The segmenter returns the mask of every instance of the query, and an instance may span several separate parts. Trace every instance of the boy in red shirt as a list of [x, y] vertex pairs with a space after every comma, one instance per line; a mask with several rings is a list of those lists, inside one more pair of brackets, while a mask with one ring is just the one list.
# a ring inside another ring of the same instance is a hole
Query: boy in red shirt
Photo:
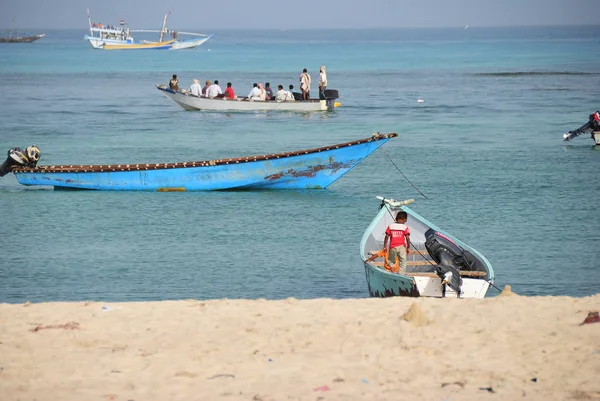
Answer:
[[224, 93], [226, 98], [229, 99], [233, 99], [235, 98], [235, 94], [231, 84], [232, 83], [228, 82]]
[[[409, 227], [405, 224], [407, 220], [407, 213], [404, 211], [399, 211], [396, 216], [396, 222], [387, 227], [385, 234], [384, 245], [384, 250], [388, 250], [388, 262], [392, 267], [392, 272], [398, 272], [397, 263], [397, 259], [399, 260], [400, 268], [404, 273], [406, 270], [406, 261], [410, 246], [410, 232]], [[387, 247], [389, 239], [389, 250]]]

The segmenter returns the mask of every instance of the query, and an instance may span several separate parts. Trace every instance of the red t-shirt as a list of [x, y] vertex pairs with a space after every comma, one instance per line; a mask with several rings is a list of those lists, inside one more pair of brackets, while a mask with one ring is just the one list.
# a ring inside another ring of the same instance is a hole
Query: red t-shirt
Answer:
[[397, 223], [393, 223], [387, 227], [386, 232], [390, 237], [390, 246], [389, 244], [390, 249], [400, 246], [405, 246], [406, 248], [406, 243], [405, 236], [410, 234], [409, 227], [404, 224]]
[[227, 87], [224, 92], [226, 97], [229, 99], [233, 99], [235, 98], [235, 94], [233, 88], [231, 87]]

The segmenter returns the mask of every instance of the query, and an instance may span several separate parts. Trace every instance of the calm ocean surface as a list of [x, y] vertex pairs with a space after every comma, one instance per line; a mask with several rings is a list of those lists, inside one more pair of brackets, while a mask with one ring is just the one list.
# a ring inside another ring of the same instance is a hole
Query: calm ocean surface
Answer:
[[[476, 28], [462, 29], [421, 29], [362, 31], [220, 31], [202, 47], [189, 51], [95, 52], [83, 38], [85, 31], [46, 31], [47, 37], [31, 44], [0, 45], [0, 80], [4, 92], [0, 100], [0, 151], [36, 144], [42, 151], [41, 164], [87, 164], [190, 161], [297, 150], [365, 138], [375, 131], [400, 134], [326, 190], [245, 192], [161, 193], [58, 191], [20, 186], [12, 174], [0, 179], [0, 302], [17, 303], [68, 300], [131, 301], [171, 299], [369, 297], [359, 252], [360, 238], [379, 208], [376, 194], [399, 199], [416, 198], [412, 209], [483, 253], [494, 266], [497, 286], [510, 285], [517, 294], [585, 296], [600, 291], [600, 216], [600, 152], [587, 135], [565, 144], [561, 134], [586, 122], [589, 114], [600, 108], [600, 27], [522, 28]], [[302, 67], [313, 76], [313, 94], [317, 94], [318, 67], [326, 64], [330, 89], [339, 89], [342, 107], [329, 114], [183, 112], [154, 88], [177, 73], [182, 87], [190, 86], [192, 79], [230, 81], [238, 94], [247, 95], [253, 81], [296, 86]], [[392, 164], [390, 158], [427, 198], [422, 197]], [[498, 294], [491, 287], [487, 296]]]

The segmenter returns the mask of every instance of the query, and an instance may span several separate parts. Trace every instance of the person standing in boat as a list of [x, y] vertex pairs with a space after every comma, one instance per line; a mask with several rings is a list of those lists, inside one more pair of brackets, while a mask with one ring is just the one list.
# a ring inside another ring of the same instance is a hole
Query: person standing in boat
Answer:
[[308, 73], [306, 68], [304, 68], [302, 73], [299, 78], [300, 83], [300, 87], [302, 94], [302, 99], [305, 100], [309, 100], [310, 98], [310, 94], [311, 78], [309, 74]]
[[325, 98], [325, 92], [327, 85], [327, 80], [326, 69], [324, 65], [323, 64], [320, 68], [319, 85], [319, 98], [322, 100], [326, 99]]
[[[409, 254], [410, 242], [410, 228], [406, 225], [407, 217], [407, 213], [404, 211], [399, 211], [396, 216], [396, 222], [386, 227], [383, 249], [388, 252], [388, 263], [391, 267], [393, 273], [398, 273], [398, 260], [400, 269], [402, 272], [406, 272], [406, 268], [407, 254]], [[388, 240], [389, 242], [389, 249], [388, 246]]]
[[198, 79], [194, 79], [192, 84], [189, 90], [191, 94], [197, 96], [201, 96], [202, 88], [200, 84]]
[[169, 83], [169, 88], [174, 91], [178, 91], [179, 90], [178, 83], [178, 79], [176, 74], [173, 74], [172, 78]]

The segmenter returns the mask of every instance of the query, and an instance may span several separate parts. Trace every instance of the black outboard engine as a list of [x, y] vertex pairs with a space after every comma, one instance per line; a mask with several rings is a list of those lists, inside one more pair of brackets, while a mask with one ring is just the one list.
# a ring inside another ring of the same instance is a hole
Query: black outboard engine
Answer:
[[425, 234], [426, 241], [425, 246], [429, 254], [437, 264], [436, 273], [441, 278], [443, 283], [446, 284], [460, 296], [462, 283], [463, 281], [460, 275], [461, 270], [475, 271], [478, 270], [484, 270], [481, 262], [473, 256], [470, 252], [466, 251], [452, 240], [443, 234], [430, 228]]
[[34, 145], [27, 147], [25, 151], [20, 148], [16, 147], [9, 150], [7, 159], [0, 165], [0, 178], [7, 174], [10, 173], [15, 166], [28, 167], [36, 167], [38, 161], [39, 161], [41, 153], [38, 147]]
[[339, 94], [338, 90], [330, 89], [326, 89], [324, 92], [324, 98], [326, 101], [327, 109], [329, 110], [333, 110], [335, 106], [335, 100], [339, 98]]
[[587, 132], [591, 132], [592, 138], [594, 138], [594, 131], [600, 131], [600, 111], [596, 111], [596, 112], [590, 115], [588, 122], [577, 129], [569, 132], [563, 135], [564, 141], [569, 141], [574, 138], [582, 134]]

